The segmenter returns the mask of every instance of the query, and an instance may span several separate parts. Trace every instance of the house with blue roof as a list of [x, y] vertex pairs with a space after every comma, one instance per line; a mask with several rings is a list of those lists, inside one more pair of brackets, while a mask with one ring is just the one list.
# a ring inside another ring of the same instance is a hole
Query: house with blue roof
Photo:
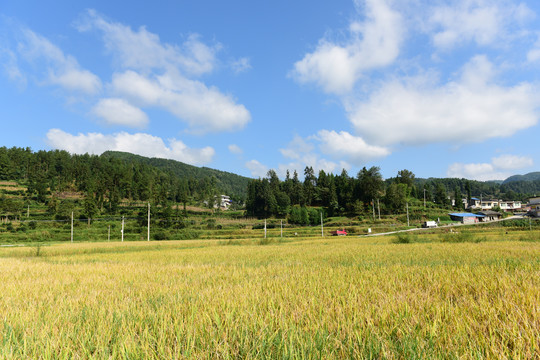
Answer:
[[472, 224], [477, 223], [481, 221], [485, 218], [485, 215], [469, 213], [450, 213], [449, 215], [452, 220], [460, 222], [464, 224]]

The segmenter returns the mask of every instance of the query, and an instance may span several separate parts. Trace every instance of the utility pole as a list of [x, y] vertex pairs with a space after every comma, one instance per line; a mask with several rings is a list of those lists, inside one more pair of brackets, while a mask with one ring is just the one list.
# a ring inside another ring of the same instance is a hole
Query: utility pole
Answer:
[[108, 240], [110, 243], [110, 225], [108, 225]]
[[148, 203], [148, 220], [147, 233], [148, 231], [147, 236], [147, 241], [150, 241], [150, 203]]
[[379, 199], [377, 199], [378, 215], [378, 219], [381, 220], [380, 211], [380, 203]]
[[267, 234], [267, 227], [266, 220], [265, 218], [264, 231], [264, 237], [266, 240]]
[[408, 225], [407, 224], [408, 228], [410, 226], [409, 217], [409, 213], [408, 202], [406, 203], [407, 217], [407, 223]]
[[373, 218], [374, 222], [376, 220], [375, 213], [374, 199], [372, 199], [372, 204], [373, 214]]
[[280, 227], [281, 233], [281, 238], [283, 238], [283, 221], [281, 218], [281, 223]]
[[122, 221], [121, 236], [121, 240], [123, 243], [124, 239], [124, 216], [122, 216]]

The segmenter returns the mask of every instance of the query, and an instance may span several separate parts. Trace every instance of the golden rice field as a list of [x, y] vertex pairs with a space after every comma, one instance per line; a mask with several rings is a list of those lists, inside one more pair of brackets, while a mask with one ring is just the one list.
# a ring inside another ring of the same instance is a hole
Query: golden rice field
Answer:
[[390, 237], [370, 238], [346, 237], [275, 242], [261, 246], [258, 240], [239, 242], [198, 241], [71, 244], [44, 246], [39, 249], [30, 247], [0, 248], [0, 358], [5, 359], [181, 359], [236, 358], [325, 359], [362, 358], [415, 359], [540, 359], [540, 242], [499, 240], [461, 243], [428, 242], [394, 245]]

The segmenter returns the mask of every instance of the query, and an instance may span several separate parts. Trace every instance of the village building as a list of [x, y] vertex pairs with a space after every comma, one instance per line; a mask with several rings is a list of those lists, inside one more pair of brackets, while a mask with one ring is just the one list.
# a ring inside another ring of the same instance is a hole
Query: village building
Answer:
[[472, 224], [480, 222], [483, 217], [484, 219], [484, 215], [469, 213], [450, 213], [449, 215], [452, 220], [460, 222], [464, 224]]
[[522, 208], [522, 202], [520, 201], [500, 201], [499, 204], [499, 208], [504, 211], [514, 211], [521, 210]]
[[232, 202], [229, 196], [225, 195], [221, 195], [220, 200], [220, 207], [223, 209], [229, 209], [229, 208], [232, 203]]
[[479, 215], [483, 215], [484, 217], [479, 221], [486, 222], [499, 220], [502, 216], [499, 212], [490, 210], [486, 210], [478, 213]]
[[540, 197], [534, 197], [536, 198], [531, 198], [529, 199], [528, 208], [530, 209], [529, 212], [532, 216], [539, 217], [540, 217]]
[[509, 201], [494, 199], [481, 199], [473, 197], [470, 204], [467, 203], [467, 199], [462, 200], [464, 204], [466, 209], [471, 210], [480, 210], [482, 211], [487, 210], [491, 210], [495, 208], [498, 208], [504, 211], [517, 211], [522, 210], [522, 201]]

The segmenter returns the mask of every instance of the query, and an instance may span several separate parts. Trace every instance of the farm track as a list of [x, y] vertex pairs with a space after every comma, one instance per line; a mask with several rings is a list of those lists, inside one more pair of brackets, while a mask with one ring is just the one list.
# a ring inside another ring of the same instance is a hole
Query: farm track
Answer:
[[[410, 229], [400, 230], [388, 232], [363, 235], [359, 235], [359, 237], [368, 237], [383, 236], [395, 234], [399, 233], [419, 231], [429, 230], [433, 230], [433, 228], [414, 228]], [[479, 223], [469, 224], [455, 223], [446, 225], [439, 226], [436, 228], [451, 228], [456, 227], [486, 224], [486, 222]], [[525, 216], [513, 216], [503, 219], [495, 220], [487, 223], [494, 223], [525, 218]]]

